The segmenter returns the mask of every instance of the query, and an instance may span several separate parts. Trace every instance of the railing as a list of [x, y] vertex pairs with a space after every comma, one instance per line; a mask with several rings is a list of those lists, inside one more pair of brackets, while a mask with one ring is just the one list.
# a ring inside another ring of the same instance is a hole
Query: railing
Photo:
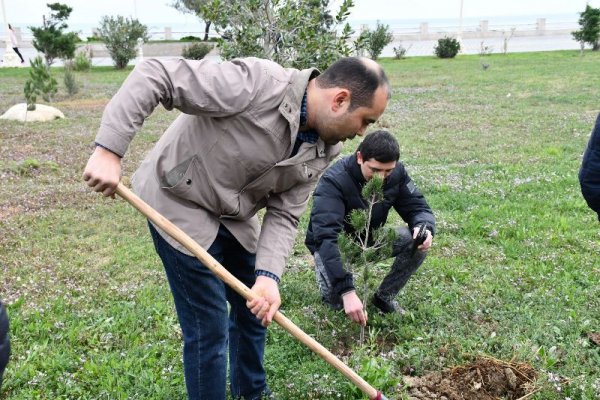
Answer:
[[[466, 25], [461, 28], [457, 25], [430, 25], [427, 21], [410, 26], [403, 24], [394, 23], [390, 24], [390, 29], [396, 39], [417, 40], [431, 40], [447, 35], [456, 35], [460, 31], [463, 36], [484, 38], [510, 33], [516, 36], [531, 36], [535, 35], [546, 36], [557, 34], [564, 34], [579, 29], [577, 21], [565, 21], [548, 23], [546, 18], [539, 18], [533, 23], [507, 24], [494, 24], [487, 20], [481, 20], [478, 25]], [[191, 36], [204, 37], [204, 31], [193, 31], [175, 30], [168, 26], [163, 29], [151, 25], [149, 33], [151, 40], [176, 40], [185, 36]], [[32, 32], [27, 28], [15, 27], [15, 33], [19, 42], [28, 45], [32, 39]], [[95, 28], [76, 31], [82, 39], [93, 36], [96, 32]], [[354, 36], [358, 36], [361, 30], [367, 27], [367, 25], [354, 24], [350, 22], [354, 29]], [[209, 33], [210, 38], [219, 37], [212, 29]], [[0, 30], [0, 39], [6, 34]]]

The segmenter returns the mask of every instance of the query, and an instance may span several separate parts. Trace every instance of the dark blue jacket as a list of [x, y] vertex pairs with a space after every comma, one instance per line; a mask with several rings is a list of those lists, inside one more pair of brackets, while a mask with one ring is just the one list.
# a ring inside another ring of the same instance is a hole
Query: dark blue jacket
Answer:
[[[355, 154], [338, 161], [329, 168], [320, 179], [314, 192], [311, 216], [306, 236], [305, 244], [312, 253], [318, 252], [322, 260], [335, 293], [342, 294], [354, 289], [352, 274], [344, 270], [337, 242], [338, 236], [342, 229], [351, 234], [353, 229], [346, 219], [353, 209], [367, 209], [366, 201], [361, 197], [361, 190], [366, 182], [363, 176]], [[434, 234], [435, 232], [435, 218], [425, 199], [413, 183], [402, 164], [398, 162], [396, 167], [384, 182], [384, 201], [374, 205], [370, 229], [376, 229], [384, 225], [387, 219], [390, 209], [394, 208], [411, 229], [419, 223], [426, 222]]]
[[590, 208], [596, 212], [600, 222], [600, 113], [596, 120], [595, 126], [593, 130], [586, 150], [584, 154], [581, 168], [579, 174], [579, 179], [581, 187], [581, 191]]
[[10, 348], [8, 334], [9, 325], [8, 324], [8, 318], [3, 304], [0, 301], [0, 386], [2, 382], [2, 376], [10, 355]]

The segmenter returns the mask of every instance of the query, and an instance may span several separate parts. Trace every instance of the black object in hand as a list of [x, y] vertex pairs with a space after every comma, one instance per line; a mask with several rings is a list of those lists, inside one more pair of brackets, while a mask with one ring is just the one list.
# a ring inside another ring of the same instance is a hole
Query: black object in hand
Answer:
[[425, 223], [421, 223], [417, 225], [414, 227], [419, 229], [416, 238], [414, 239], [413, 246], [413, 254], [414, 254], [420, 245], [424, 243], [424, 242], [427, 238], [427, 224]]

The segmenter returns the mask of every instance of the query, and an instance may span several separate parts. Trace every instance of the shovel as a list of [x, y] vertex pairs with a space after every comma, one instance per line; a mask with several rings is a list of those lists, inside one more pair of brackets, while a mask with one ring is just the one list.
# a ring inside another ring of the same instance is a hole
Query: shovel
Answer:
[[[193, 254], [220, 279], [247, 300], [253, 300], [257, 295], [228, 271], [204, 249], [189, 236], [151, 207], [120, 182], [115, 192], [137, 209], [148, 219], [182, 245]], [[387, 398], [369, 384], [333, 354], [311, 337], [278, 311], [273, 318], [280, 326], [348, 378], [366, 395], [372, 400], [387, 400]]]

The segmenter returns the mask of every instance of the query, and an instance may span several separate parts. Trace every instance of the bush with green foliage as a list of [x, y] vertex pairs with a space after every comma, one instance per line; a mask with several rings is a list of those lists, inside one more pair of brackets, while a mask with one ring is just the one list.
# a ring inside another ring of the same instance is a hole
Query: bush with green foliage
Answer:
[[44, 19], [44, 23], [42, 27], [29, 27], [33, 34], [33, 45], [35, 49], [44, 54], [45, 59], [48, 66], [52, 64], [56, 58], [68, 59], [72, 59], [74, 55], [76, 47], [76, 43], [80, 40], [74, 32], [65, 33], [64, 31], [68, 26], [65, 21], [68, 19], [73, 9], [66, 5], [59, 3], [51, 3], [46, 5], [52, 10], [49, 19]]
[[190, 36], [185, 36], [180, 38], [179, 40], [181, 41], [192, 42], [197, 42], [202, 41], [201, 38], [197, 37], [198, 36], [188, 35]]
[[586, 7], [585, 11], [581, 12], [579, 22], [581, 29], [572, 33], [573, 38], [582, 44], [582, 49], [584, 43], [591, 44], [593, 52], [600, 50], [600, 8], [596, 8], [592, 7], [588, 4]]
[[457, 55], [461, 48], [460, 42], [454, 38], [444, 37], [446, 38], [439, 39], [437, 44], [434, 49], [435, 55], [440, 58], [453, 58]]
[[[401, 380], [398, 376], [395, 375], [392, 364], [388, 361], [379, 357], [366, 354], [362, 356], [358, 371], [357, 371], [359, 375], [373, 386], [384, 393], [388, 393], [392, 391], [400, 384]], [[352, 382], [347, 382], [350, 392], [354, 395], [353, 398], [363, 398], [363, 395], [360, 389]], [[375, 343], [374, 348], [377, 348], [379, 345]]]
[[393, 34], [390, 30], [389, 25], [384, 25], [377, 21], [377, 25], [375, 30], [371, 31], [368, 29], [362, 32], [366, 38], [366, 44], [365, 48], [368, 53], [370, 58], [376, 61], [386, 46], [393, 41]]
[[78, 71], [87, 71], [91, 68], [92, 64], [91, 58], [84, 52], [80, 52], [75, 55], [75, 57], [71, 63], [73, 70]]
[[30, 61], [31, 67], [29, 72], [30, 78], [25, 82], [24, 93], [26, 99], [28, 111], [34, 111], [36, 108], [37, 95], [41, 95], [45, 101], [50, 102], [53, 96], [57, 91], [57, 82], [50, 74], [50, 70], [49, 66], [45, 64], [39, 55]]
[[129, 61], [135, 58], [139, 39], [145, 42], [149, 39], [147, 27], [139, 22], [137, 19], [131, 19], [120, 16], [112, 17], [111, 15], [102, 17], [99, 29], [99, 35], [105, 44], [114, 63], [116, 69], [122, 69], [126, 67]]
[[65, 66], [64, 73], [65, 71], [64, 78], [64, 83], [68, 93], [71, 96], [75, 95], [79, 90], [79, 85], [76, 80], [73, 70], [72, 66]]
[[352, 31], [349, 25], [345, 22], [350, 13], [350, 9], [354, 4], [352, 0], [344, 0], [335, 16], [329, 12], [329, 0], [250, 0], [246, 1], [208, 0], [201, 8], [201, 15], [205, 20], [213, 21], [215, 29], [221, 36], [219, 43], [221, 56], [227, 59], [249, 56], [269, 59], [287, 67], [304, 68], [314, 66], [321, 69], [325, 69], [339, 58], [350, 54], [349, 39]]
[[370, 32], [368, 28], [367, 29], [363, 29], [353, 43], [354, 51], [355, 55], [363, 57], [365, 53], [369, 44], [369, 40]]
[[406, 54], [412, 45], [411, 45], [407, 48], [403, 47], [402, 44], [399, 44], [398, 47], [393, 47], [394, 57], [397, 59], [404, 59], [406, 56]]
[[208, 44], [204, 43], [193, 43], [188, 46], [185, 46], [182, 52], [182, 57], [187, 59], [196, 60], [201, 60], [213, 49], [213, 45]]

